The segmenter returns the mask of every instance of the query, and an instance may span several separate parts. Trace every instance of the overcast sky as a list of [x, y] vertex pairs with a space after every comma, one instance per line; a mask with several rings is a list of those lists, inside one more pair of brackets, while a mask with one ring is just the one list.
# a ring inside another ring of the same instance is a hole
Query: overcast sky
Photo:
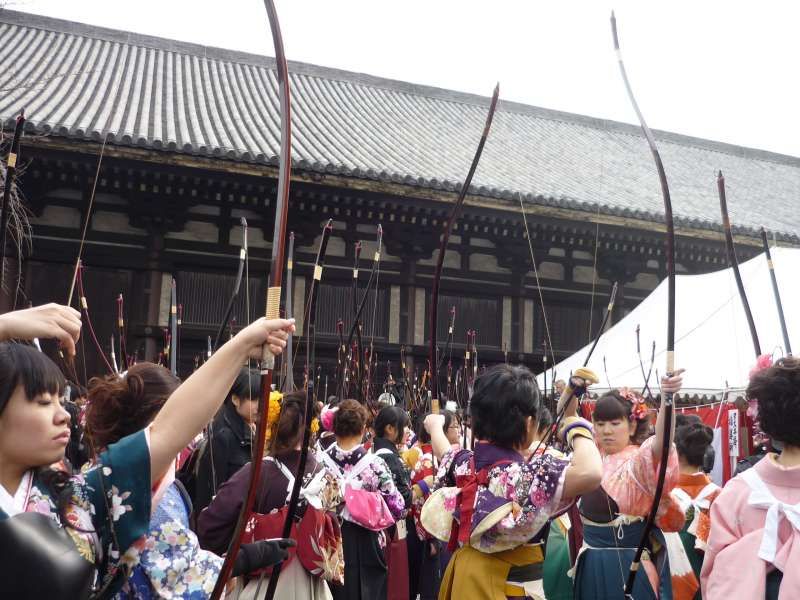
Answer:
[[[626, 65], [640, 104], [652, 127], [800, 157], [800, 76], [800, 3], [791, 1], [681, 0], [658, 2], [647, 0], [513, 0], [276, 0], [288, 59], [489, 96], [496, 80], [501, 84], [501, 98], [554, 109], [635, 123], [618, 72], [611, 44], [609, 14], [615, 8]], [[7, 3], [9, 8], [196, 43], [270, 55], [274, 53], [264, 6], [259, 0], [20, 0]]]

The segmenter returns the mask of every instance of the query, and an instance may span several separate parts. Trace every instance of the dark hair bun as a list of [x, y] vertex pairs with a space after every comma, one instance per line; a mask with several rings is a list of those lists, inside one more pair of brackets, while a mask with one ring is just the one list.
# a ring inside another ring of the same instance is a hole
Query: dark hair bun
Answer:
[[800, 447], [800, 429], [797, 425], [800, 420], [800, 359], [793, 357], [787, 357], [777, 361], [773, 366], [762, 370], [752, 375], [747, 390], [748, 398], [757, 400], [759, 424], [763, 432], [772, 439], [794, 447]]
[[113, 375], [93, 378], [89, 383], [88, 400], [86, 415], [86, 431], [91, 443], [93, 453], [98, 453], [110, 444], [142, 429], [150, 423], [172, 393], [181, 381], [162, 366], [147, 362], [140, 362], [130, 368], [124, 377]]
[[678, 454], [684, 458], [688, 464], [699, 468], [703, 466], [703, 458], [707, 449], [713, 441], [713, 430], [709, 427], [700, 422], [693, 422], [677, 428], [675, 436], [675, 442]]
[[352, 399], [347, 399], [338, 404], [338, 409], [335, 414], [333, 424], [333, 431], [337, 437], [350, 437], [361, 434], [366, 424], [369, 415], [365, 407], [357, 401]]

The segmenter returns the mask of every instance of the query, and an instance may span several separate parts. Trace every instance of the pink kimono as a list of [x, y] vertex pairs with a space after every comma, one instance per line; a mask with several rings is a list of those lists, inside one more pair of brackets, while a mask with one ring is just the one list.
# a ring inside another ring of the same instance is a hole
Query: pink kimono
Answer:
[[740, 598], [764, 598], [767, 575], [776, 567], [783, 572], [778, 599], [785, 600], [800, 598], [800, 475], [800, 467], [786, 468], [775, 462], [774, 455], [768, 455], [752, 468], [729, 481], [711, 507], [711, 527], [701, 576], [702, 594], [705, 600]]

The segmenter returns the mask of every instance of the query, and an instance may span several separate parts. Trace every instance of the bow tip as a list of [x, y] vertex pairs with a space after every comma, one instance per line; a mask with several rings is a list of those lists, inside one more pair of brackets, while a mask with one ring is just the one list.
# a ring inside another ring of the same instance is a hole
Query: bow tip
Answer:
[[613, 40], [615, 51], [619, 51], [619, 43], [617, 29], [617, 24], [614, 10], [612, 10], [610, 18], [612, 33]]
[[240, 223], [243, 228], [247, 228], [248, 225], [247, 224], [246, 218], [242, 216], [241, 218], [240, 216]]

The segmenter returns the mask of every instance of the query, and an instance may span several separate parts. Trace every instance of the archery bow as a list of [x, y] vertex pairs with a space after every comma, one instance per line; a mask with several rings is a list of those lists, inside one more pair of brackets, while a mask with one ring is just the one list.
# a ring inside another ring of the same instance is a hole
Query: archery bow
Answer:
[[230, 320], [234, 304], [239, 293], [248, 252], [248, 226], [245, 218], [241, 216], [242, 236], [242, 241], [239, 254], [238, 268], [234, 286], [232, 293], [225, 310], [224, 315], [216, 334], [213, 349], [216, 350], [221, 344], [224, 331]]
[[[293, 273], [294, 251], [295, 238], [293, 230], [289, 235], [288, 254], [286, 272], [286, 277], [285, 314], [287, 319], [293, 318], [293, 304], [294, 300], [293, 287]], [[283, 388], [284, 392], [293, 392], [296, 388], [294, 378], [294, 361], [292, 339], [291, 335], [287, 341], [284, 357], [285, 371], [286, 371], [283, 383]]]
[[762, 226], [761, 231], [762, 244], [767, 261], [769, 271], [777, 310], [786, 354], [791, 356], [792, 351], [782, 303], [780, 293], [769, 246], [766, 231]]
[[[358, 309], [358, 286], [359, 264], [362, 247], [362, 243], [359, 241], [355, 243], [354, 254], [353, 277], [351, 292], [351, 304], [354, 321], [353, 326], [355, 328], [356, 342], [356, 346], [353, 376], [358, 383], [356, 387], [356, 395], [359, 400], [363, 402], [361, 383], [363, 375], [363, 353], [362, 328], [359, 322]], [[368, 292], [369, 286], [365, 292], [365, 296]]]
[[[288, 508], [284, 522], [281, 537], [286, 538], [290, 537], [298, 506], [301, 485], [304, 477], [310, 440], [313, 411], [314, 385], [313, 368], [315, 357], [314, 341], [316, 330], [316, 320], [317, 292], [322, 276], [327, 245], [333, 228], [333, 223], [330, 219], [324, 227], [314, 269], [309, 295], [308, 323], [306, 329], [306, 355], [307, 367], [309, 375], [306, 390], [305, 422], [302, 445], [290, 497]], [[281, 564], [273, 566], [266, 594], [266, 600], [272, 600], [276, 590]]]
[[169, 356], [169, 367], [172, 374], [177, 377], [177, 355], [178, 335], [177, 322], [178, 318], [177, 309], [177, 297], [176, 282], [173, 277], [171, 285], [170, 312], [170, 333]]
[[117, 299], [117, 323], [119, 336], [120, 350], [120, 360], [124, 371], [130, 367], [127, 353], [126, 342], [124, 318], [124, 300], [123, 295], [121, 292]]
[[[374, 343], [377, 315], [378, 302], [379, 298], [378, 294], [380, 286], [380, 262], [381, 256], [383, 231], [380, 225], [377, 232], [377, 244], [376, 253], [374, 258], [376, 274], [372, 320], [370, 330], [370, 338], [369, 351], [375, 370], [377, 370], [377, 354], [374, 350]], [[372, 388], [372, 371], [370, 369], [366, 385], [368, 400], [369, 402], [369, 393]]]
[[[612, 11], [611, 26], [614, 46], [621, 75], [629, 99], [639, 121], [652, 155], [658, 173], [664, 205], [666, 232], [666, 242], [665, 253], [668, 281], [667, 333], [666, 356], [666, 377], [671, 376], [674, 371], [675, 298], [675, 268], [674, 225], [670, 193], [664, 167], [652, 133], [647, 124], [635, 98], [627, 75], [619, 45], [615, 16]], [[671, 446], [673, 413], [673, 393], [662, 393], [662, 407], [664, 418], [663, 446], [661, 451], [657, 483], [652, 507], [645, 524], [640, 541], [631, 564], [624, 590], [626, 598], [632, 598], [633, 587], [644, 549], [654, 525], [661, 497], [663, 493], [669, 452]]]
[[429, 323], [429, 333], [430, 339], [429, 348], [431, 407], [433, 413], [439, 413], [439, 388], [437, 362], [437, 327], [439, 287], [442, 274], [444, 259], [450, 235], [457, 219], [483, 151], [495, 113], [499, 95], [499, 82], [494, 90], [481, 137], [468, 172], [449, 217], [445, 224], [440, 243], [432, 284]]
[[719, 170], [717, 178], [717, 183], [721, 213], [725, 237], [727, 256], [728, 262], [733, 272], [737, 288], [748, 325], [756, 357], [761, 356], [761, 349], [755, 324], [740, 273], [733, 240], [730, 220], [727, 206], [724, 175]]
[[[558, 401], [555, 421], [548, 433], [539, 443], [529, 459], [532, 459], [540, 454], [539, 449], [544, 446], [542, 453], [546, 451], [559, 428], [559, 426], [576, 391], [572, 384], [572, 375], [567, 381]], [[587, 366], [594, 351], [604, 331], [614, 307], [618, 287], [618, 283], [614, 282], [610, 295], [608, 304], [602, 321], [588, 353], [585, 358], [581, 369], [576, 370], [573, 376], [589, 379], [589, 373], [581, 370]], [[596, 384], [598, 380], [590, 380]]]
[[[11, 145], [7, 159], [6, 168], [5, 179], [3, 183], [2, 212], [0, 215], [0, 251], [1, 255], [0, 270], [0, 294], [5, 291], [4, 285], [7, 237], [7, 233], [9, 217], [11, 210], [10, 202], [14, 186], [21, 138], [25, 123], [24, 108], [16, 119]], [[16, 293], [13, 308], [16, 306]]]
[[641, 372], [644, 382], [644, 386], [642, 390], [642, 396], [646, 392], [651, 399], [653, 396], [652, 392], [649, 387], [649, 380], [653, 368], [655, 349], [655, 341], [653, 341], [651, 359], [651, 363], [649, 371], [645, 373], [644, 365], [641, 357], [640, 338], [640, 326], [638, 323], [635, 331], [636, 335], [636, 342], [637, 354]]
[[[285, 235], [288, 212], [291, 160], [290, 86], [288, 68], [278, 19], [273, 0], [265, 1], [275, 52], [275, 59], [279, 91], [280, 111], [280, 142], [279, 167], [274, 226], [265, 317], [269, 319], [279, 318], [285, 244]], [[246, 499], [242, 505], [231, 542], [210, 599], [220, 600], [240, 547], [245, 530], [245, 525], [250, 515], [260, 476], [268, 419], [269, 395], [271, 390], [275, 358], [266, 344], [262, 351], [261, 378], [261, 396], [259, 400], [259, 420], [254, 451], [255, 460], [251, 461], [250, 475]]]
[[381, 224], [377, 225], [377, 233], [378, 245], [373, 259], [373, 263], [364, 293], [361, 298], [355, 313], [353, 323], [351, 326], [347, 340], [347, 347], [350, 348], [354, 338], [360, 318], [367, 301], [369, 291], [372, 285], [381, 257], [381, 252], [382, 238], [383, 232]]

